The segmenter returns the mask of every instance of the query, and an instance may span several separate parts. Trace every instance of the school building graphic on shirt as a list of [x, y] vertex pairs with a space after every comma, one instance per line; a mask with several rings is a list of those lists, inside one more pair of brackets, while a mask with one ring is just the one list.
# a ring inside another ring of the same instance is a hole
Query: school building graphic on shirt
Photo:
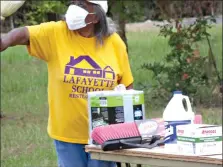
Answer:
[[[101, 78], [111, 79], [114, 80], [115, 78], [115, 74], [113, 70], [110, 66], [107, 66], [103, 69], [101, 69], [101, 68], [91, 57], [87, 56], [80, 56], [77, 58], [75, 59], [72, 55], [70, 58], [70, 62], [66, 64], [65, 70], [65, 74], [75, 75], [82, 76], [92, 77]], [[80, 63], [85, 60], [93, 69], [83, 68], [78, 68], [74, 66]]]

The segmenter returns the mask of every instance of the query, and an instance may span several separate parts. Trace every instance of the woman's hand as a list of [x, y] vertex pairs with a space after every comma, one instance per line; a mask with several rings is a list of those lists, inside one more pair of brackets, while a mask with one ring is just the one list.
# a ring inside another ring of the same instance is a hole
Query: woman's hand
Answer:
[[133, 89], [133, 83], [131, 84], [125, 88], [128, 90]]

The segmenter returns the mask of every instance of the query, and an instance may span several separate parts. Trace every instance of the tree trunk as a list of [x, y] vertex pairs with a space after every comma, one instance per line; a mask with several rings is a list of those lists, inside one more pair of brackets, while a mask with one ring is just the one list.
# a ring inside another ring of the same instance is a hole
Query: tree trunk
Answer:
[[14, 29], [14, 25], [13, 16], [11, 16], [9, 17], [10, 21], [10, 26], [11, 30]]
[[0, 119], [4, 118], [4, 114], [3, 116], [2, 111], [0, 111]]
[[120, 36], [125, 43], [127, 48], [127, 53], [128, 51], [128, 46], [126, 34], [125, 27], [126, 24], [124, 20], [118, 20], [119, 30], [119, 32], [118, 32]]
[[47, 20], [50, 21], [57, 21], [57, 14], [55, 13], [47, 13]]
[[[124, 9], [124, 2], [122, 1], [109, 1], [108, 6], [109, 4], [108, 11], [107, 15], [113, 19], [116, 23], [117, 25], [118, 23], [118, 33], [124, 42], [127, 48], [127, 53], [128, 51], [128, 46], [126, 34], [125, 27], [126, 23], [125, 18], [123, 13]], [[122, 5], [118, 7], [121, 11], [117, 11], [116, 9], [118, 5]]]

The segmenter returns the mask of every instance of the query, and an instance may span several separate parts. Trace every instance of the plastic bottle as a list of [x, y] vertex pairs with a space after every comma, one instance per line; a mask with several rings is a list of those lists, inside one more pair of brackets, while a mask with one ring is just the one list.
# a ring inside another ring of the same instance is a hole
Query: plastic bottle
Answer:
[[176, 132], [176, 126], [178, 125], [189, 124], [193, 123], [194, 116], [194, 112], [192, 110], [191, 104], [189, 99], [188, 96], [182, 95], [182, 92], [180, 91], [174, 91], [173, 94], [173, 96], [167, 105], [163, 113], [163, 118], [165, 125], [165, 144], [172, 143], [170, 144], [176, 143], [176, 137], [177, 139]]

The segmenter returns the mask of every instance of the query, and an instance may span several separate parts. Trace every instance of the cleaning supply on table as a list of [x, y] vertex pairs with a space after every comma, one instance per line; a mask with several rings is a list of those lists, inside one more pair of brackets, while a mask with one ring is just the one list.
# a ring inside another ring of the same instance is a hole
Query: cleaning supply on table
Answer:
[[177, 126], [177, 151], [181, 152], [183, 154], [204, 155], [209, 155], [222, 154], [222, 126], [215, 125], [197, 124], [191, 124], [187, 125], [181, 125]]
[[[89, 130], [89, 135], [91, 134], [92, 130], [96, 127], [104, 125], [116, 124], [120, 123], [137, 121], [144, 120], [145, 118], [144, 97], [144, 93], [143, 91], [131, 90], [125, 90], [120, 84], [115, 90], [107, 91], [102, 91], [88, 92], [88, 108]], [[92, 140], [89, 140], [89, 144], [91, 144]]]
[[93, 130], [91, 136], [94, 141], [102, 146], [102, 150], [107, 151], [132, 148], [148, 148], [150, 149], [157, 146], [163, 145], [164, 140], [162, 140], [162, 136], [156, 135], [157, 131], [158, 128], [159, 130], [159, 125], [156, 121], [152, 120], [142, 120], [144, 121], [135, 122], [131, 122], [116, 124], [109, 125], [97, 127]]
[[173, 94], [173, 96], [167, 105], [163, 113], [163, 118], [165, 125], [165, 144], [176, 143], [176, 127], [179, 125], [189, 124], [193, 123], [194, 117], [194, 113], [192, 110], [191, 104], [188, 96], [183, 95], [181, 91], [174, 91]]

